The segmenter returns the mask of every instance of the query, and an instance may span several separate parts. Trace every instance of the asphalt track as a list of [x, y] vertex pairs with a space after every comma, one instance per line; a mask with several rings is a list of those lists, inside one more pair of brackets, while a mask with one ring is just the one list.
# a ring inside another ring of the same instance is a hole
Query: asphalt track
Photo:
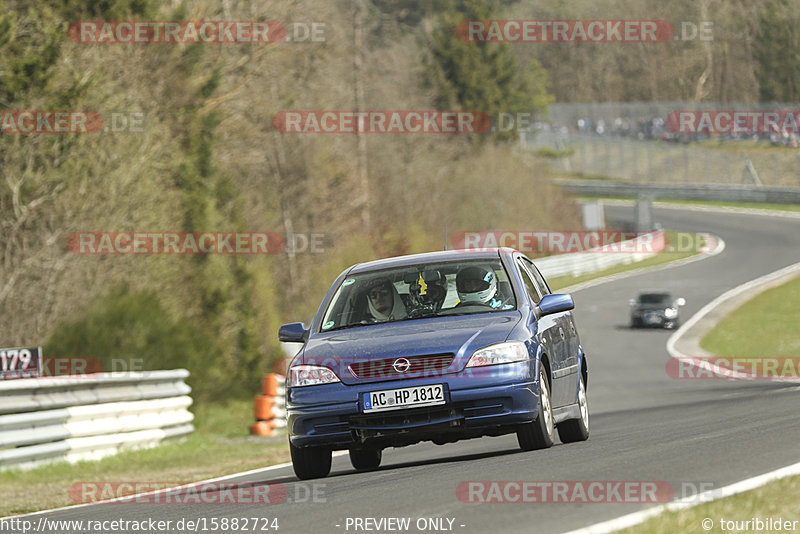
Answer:
[[[279, 504], [104, 504], [47, 513], [47, 519], [111, 520], [156, 518], [165, 520], [256, 517], [277, 518], [281, 533], [326, 533], [365, 532], [347, 525], [348, 518], [411, 518], [410, 529], [391, 532], [420, 532], [415, 521], [421, 518], [448, 518], [454, 520], [450, 531], [461, 533], [564, 532], [642, 509], [646, 504], [527, 503], [475, 504], [459, 501], [455, 489], [464, 481], [665, 481], [673, 485], [678, 498], [695, 488], [712, 489], [800, 461], [800, 390], [799, 386], [720, 380], [676, 380], [666, 375], [668, 330], [632, 330], [627, 327], [628, 300], [641, 288], [666, 288], [685, 298], [684, 320], [727, 289], [800, 260], [800, 219], [655, 208], [655, 219], [666, 228], [710, 232], [723, 238], [728, 246], [720, 255], [682, 266], [629, 277], [575, 292], [577, 324], [589, 359], [589, 399], [591, 415], [591, 438], [585, 443], [555, 446], [547, 451], [519, 452], [515, 436], [472, 440], [441, 446], [426, 444], [384, 451], [383, 467], [374, 472], [356, 473], [345, 456], [334, 457], [332, 476], [315, 482], [298, 482], [289, 466], [236, 478], [235, 482], [282, 483], [290, 498]], [[632, 207], [607, 207], [607, 220], [631, 220]], [[317, 499], [303, 499], [314, 485]], [[448, 532], [446, 520], [442, 529], [427, 532]], [[686, 531], [703, 532], [699, 525]]]

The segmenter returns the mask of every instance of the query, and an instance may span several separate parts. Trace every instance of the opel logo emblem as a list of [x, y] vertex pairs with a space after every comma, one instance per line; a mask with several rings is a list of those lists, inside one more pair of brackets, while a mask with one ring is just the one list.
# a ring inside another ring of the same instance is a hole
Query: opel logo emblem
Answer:
[[393, 368], [396, 372], [400, 373], [404, 373], [408, 371], [411, 365], [409, 361], [405, 358], [397, 358], [393, 363]]

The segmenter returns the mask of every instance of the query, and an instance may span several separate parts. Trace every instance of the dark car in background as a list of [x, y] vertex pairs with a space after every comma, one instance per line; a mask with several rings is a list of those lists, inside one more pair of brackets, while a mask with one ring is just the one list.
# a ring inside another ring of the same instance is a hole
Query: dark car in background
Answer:
[[348, 450], [354, 469], [375, 469], [380, 465], [383, 449], [430, 441], [440, 445], [464, 439], [516, 433], [521, 450], [549, 448], [554, 442], [556, 430], [563, 443], [587, 440], [590, 431], [586, 394], [588, 366], [570, 310], [575, 306], [570, 295], [553, 293], [533, 262], [513, 249], [492, 249], [488, 251], [447, 251], [398, 257], [356, 265], [344, 271], [331, 286], [309, 328], [300, 322], [282, 326], [278, 337], [283, 341], [305, 343], [287, 372], [287, 403], [290, 450], [295, 473], [301, 479], [323, 477], [330, 473], [332, 450]]
[[636, 299], [632, 299], [628, 302], [631, 308], [630, 315], [630, 324], [632, 328], [643, 327], [654, 327], [676, 329], [680, 324], [680, 307], [685, 304], [685, 299], [681, 297], [675, 299], [670, 291], [663, 290], [642, 291]]

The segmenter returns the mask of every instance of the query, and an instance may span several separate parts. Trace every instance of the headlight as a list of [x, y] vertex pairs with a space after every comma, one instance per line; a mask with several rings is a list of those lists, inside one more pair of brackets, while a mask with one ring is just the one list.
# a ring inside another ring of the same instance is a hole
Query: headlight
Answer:
[[665, 318], [672, 319], [670, 318], [675, 318], [677, 315], [677, 310], [673, 308], [667, 308], [664, 313]]
[[527, 360], [529, 356], [527, 349], [522, 342], [507, 342], [494, 345], [475, 351], [465, 367], [476, 367], [503, 364], [517, 362]]
[[289, 369], [288, 387], [295, 387], [326, 384], [330, 383], [341, 382], [337, 376], [334, 371], [327, 367], [314, 365], [299, 365]]

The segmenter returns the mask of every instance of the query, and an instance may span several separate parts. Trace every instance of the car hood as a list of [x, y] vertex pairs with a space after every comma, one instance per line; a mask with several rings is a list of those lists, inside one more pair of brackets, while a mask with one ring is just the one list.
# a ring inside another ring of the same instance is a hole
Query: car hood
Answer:
[[455, 358], [445, 372], [450, 373], [463, 369], [472, 353], [479, 348], [505, 341], [514, 327], [521, 319], [520, 311], [511, 311], [461, 316], [440, 317], [362, 326], [350, 329], [312, 335], [306, 345], [300, 358], [293, 363], [326, 365], [334, 370], [344, 384], [350, 384], [395, 379], [390, 377], [357, 379], [348, 368], [351, 363], [383, 359], [427, 355], [454, 354]]

